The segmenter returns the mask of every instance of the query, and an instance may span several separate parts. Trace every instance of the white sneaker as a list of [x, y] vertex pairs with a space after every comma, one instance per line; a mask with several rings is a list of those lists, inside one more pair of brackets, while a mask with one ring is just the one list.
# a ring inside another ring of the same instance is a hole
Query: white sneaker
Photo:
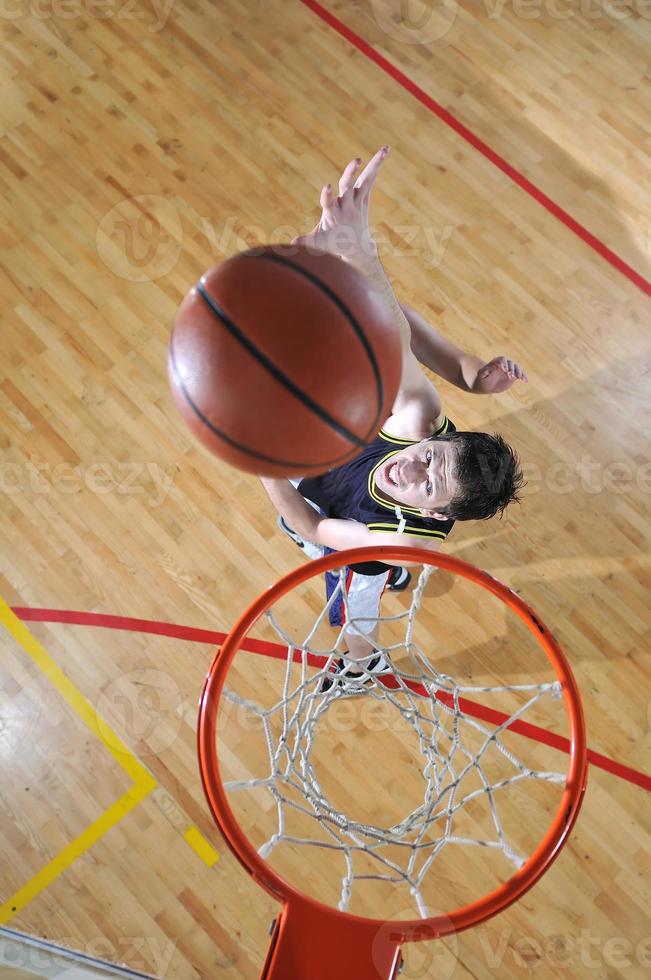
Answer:
[[308, 558], [313, 559], [322, 557], [324, 553], [323, 548], [310, 542], [305, 541], [284, 521], [283, 517], [279, 515], [277, 519], [277, 526], [283, 533], [294, 541], [304, 552]]
[[361, 693], [364, 684], [370, 680], [372, 676], [393, 673], [393, 667], [385, 654], [376, 651], [368, 657], [355, 661], [348, 658], [339, 658], [335, 663], [334, 676], [327, 676], [322, 679], [319, 689], [319, 693], [326, 693], [335, 685], [340, 689], [355, 690]]
[[389, 673], [393, 673], [393, 667], [387, 656], [382, 651], [374, 651], [374, 653], [368, 657], [357, 661], [348, 661], [349, 665], [352, 666], [353, 670], [361, 671], [360, 676], [385, 674]]

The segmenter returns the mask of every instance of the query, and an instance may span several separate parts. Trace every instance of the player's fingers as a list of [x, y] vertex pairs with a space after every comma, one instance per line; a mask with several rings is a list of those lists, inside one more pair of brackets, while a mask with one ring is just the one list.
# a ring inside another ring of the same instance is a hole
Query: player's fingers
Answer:
[[333, 201], [332, 189], [331, 184], [327, 183], [322, 189], [320, 197], [320, 204], [323, 210], [326, 211], [330, 209], [332, 205]]
[[378, 150], [358, 177], [354, 185], [357, 190], [361, 192], [363, 196], [368, 196], [381, 166], [389, 152], [389, 148], [386, 144]]
[[354, 160], [350, 161], [344, 170], [339, 182], [339, 193], [341, 197], [354, 185], [354, 176], [356, 172], [361, 164], [361, 158], [355, 158]]

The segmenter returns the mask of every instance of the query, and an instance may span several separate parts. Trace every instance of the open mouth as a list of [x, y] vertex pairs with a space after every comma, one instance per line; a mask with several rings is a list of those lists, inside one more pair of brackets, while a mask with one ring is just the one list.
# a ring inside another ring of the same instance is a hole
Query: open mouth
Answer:
[[398, 465], [396, 462], [387, 464], [385, 471], [385, 477], [388, 484], [397, 488], [399, 487], [398, 476]]

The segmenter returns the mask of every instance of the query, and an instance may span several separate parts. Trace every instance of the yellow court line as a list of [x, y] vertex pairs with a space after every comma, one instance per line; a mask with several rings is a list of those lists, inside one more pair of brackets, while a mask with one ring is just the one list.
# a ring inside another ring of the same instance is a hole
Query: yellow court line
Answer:
[[99, 738], [121, 767], [134, 780], [134, 785], [27, 883], [0, 907], [0, 924], [4, 924], [22, 909], [80, 856], [148, 795], [157, 785], [155, 780], [133, 753], [99, 715], [0, 596], [0, 622], [21, 646], [88, 728]]
[[13, 612], [0, 595], [0, 621], [32, 659], [54, 687], [68, 703], [80, 718], [105, 746], [124, 770], [128, 773], [135, 782], [146, 777], [152, 778], [133, 753], [110, 728], [106, 722], [96, 711], [17, 616]]
[[98, 841], [107, 831], [111, 829], [128, 813], [146, 797], [156, 785], [154, 780], [149, 777], [150, 784], [135, 785], [102, 814], [96, 821], [87, 828], [0, 907], [0, 925], [4, 925], [15, 915], [19, 913], [38, 895], [75, 862], [81, 855]]
[[212, 867], [219, 859], [219, 854], [199, 831], [196, 827], [190, 826], [183, 836], [187, 842], [208, 867]]

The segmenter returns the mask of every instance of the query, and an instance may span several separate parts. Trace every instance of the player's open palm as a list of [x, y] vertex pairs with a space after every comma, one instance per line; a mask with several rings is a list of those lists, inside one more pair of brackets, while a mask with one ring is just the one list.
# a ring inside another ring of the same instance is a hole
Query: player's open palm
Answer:
[[376, 256], [377, 250], [368, 223], [368, 209], [370, 192], [381, 166], [389, 151], [388, 146], [384, 146], [375, 154], [361, 173], [357, 174], [362, 161], [357, 157], [347, 165], [339, 180], [339, 195], [335, 195], [329, 183], [322, 188], [320, 199], [322, 211], [320, 221], [309, 234], [295, 238], [291, 243], [328, 251], [358, 265], [363, 265], [365, 258]]
[[518, 380], [528, 382], [527, 376], [523, 369], [514, 361], [503, 356], [497, 356], [478, 371], [472, 390], [477, 393], [491, 394], [506, 391]]

